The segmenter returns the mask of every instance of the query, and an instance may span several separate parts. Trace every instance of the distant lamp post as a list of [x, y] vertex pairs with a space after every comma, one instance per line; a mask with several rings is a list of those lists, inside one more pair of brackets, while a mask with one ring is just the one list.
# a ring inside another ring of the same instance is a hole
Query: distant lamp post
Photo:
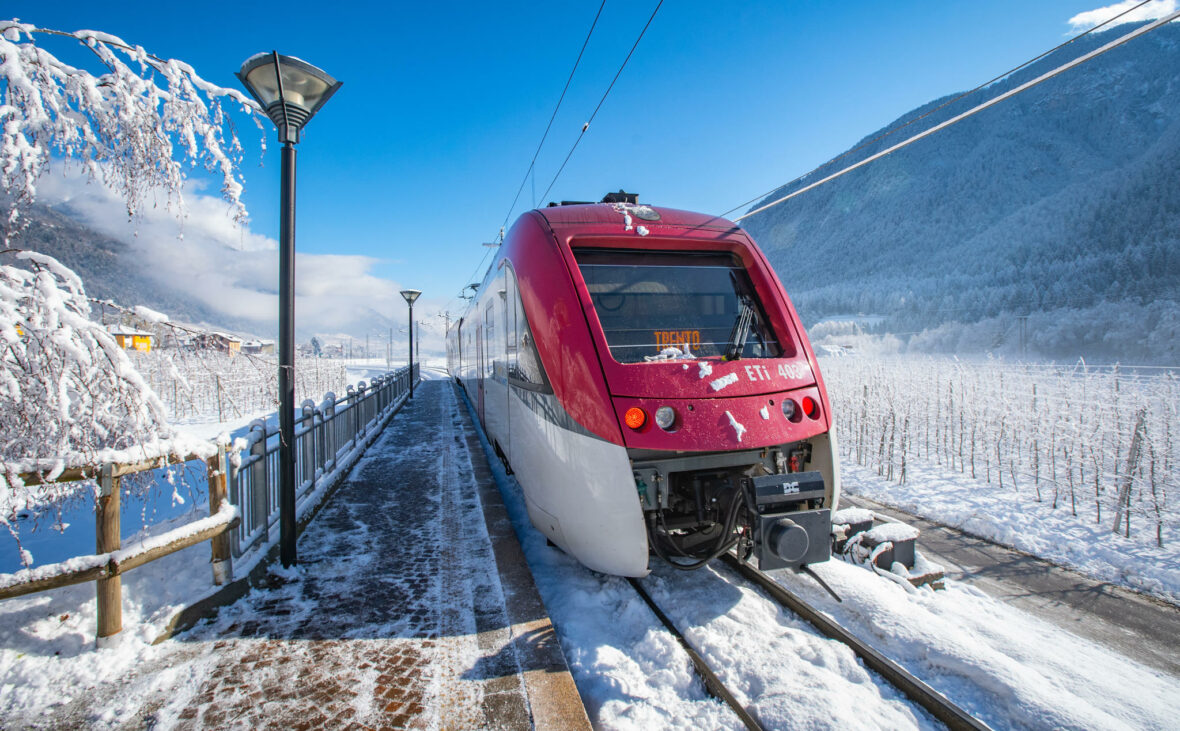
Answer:
[[410, 384], [410, 390], [409, 397], [412, 398], [414, 387], [413, 364], [414, 348], [413, 307], [415, 301], [422, 293], [418, 290], [402, 290], [400, 293], [409, 305], [409, 330], [408, 334], [409, 350]]
[[299, 142], [301, 130], [342, 84], [323, 71], [299, 59], [273, 52], [254, 55], [245, 62], [236, 75], [278, 129], [279, 141], [283, 144], [281, 156], [280, 269], [279, 296], [279, 369], [278, 374], [280, 439], [279, 480], [280, 530], [280, 554], [283, 565], [287, 568], [296, 562], [296, 525], [294, 427], [294, 259], [295, 237], [295, 144]]

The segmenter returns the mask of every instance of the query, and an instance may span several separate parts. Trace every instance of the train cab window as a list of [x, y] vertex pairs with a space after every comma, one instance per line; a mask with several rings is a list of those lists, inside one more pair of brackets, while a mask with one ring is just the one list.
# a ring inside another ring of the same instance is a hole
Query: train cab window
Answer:
[[640, 251], [583, 248], [573, 252], [585, 282], [613, 359], [622, 364], [659, 360], [663, 351], [672, 346], [697, 358], [720, 356], [755, 358], [778, 357], [783, 351], [759, 302], [749, 276], [737, 256], [722, 252], [688, 252]]

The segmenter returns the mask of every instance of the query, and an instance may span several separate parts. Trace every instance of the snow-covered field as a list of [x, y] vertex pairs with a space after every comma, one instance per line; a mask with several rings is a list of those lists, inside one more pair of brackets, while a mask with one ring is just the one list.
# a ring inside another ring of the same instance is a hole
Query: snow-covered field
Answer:
[[1111, 582], [1180, 605], [1180, 544], [1170, 543], [1163, 548], [1110, 532], [1109, 527], [1071, 515], [1066, 509], [1053, 510], [1047, 502], [1036, 502], [1032, 495], [992, 489], [958, 473], [928, 465], [913, 465], [907, 484], [901, 485], [879, 478], [874, 469], [844, 463], [845, 491], [949, 526], [1078, 571], [1095, 579]]
[[[1172, 370], [1151, 368], [1071, 366], [913, 357], [884, 360], [849, 357], [824, 359], [822, 367], [831, 398], [849, 491], [1099, 578], [1180, 604], [1180, 471], [1180, 429], [1175, 428], [1180, 401], [1180, 381]], [[1111, 531], [1117, 515], [1123, 515], [1118, 534]]]

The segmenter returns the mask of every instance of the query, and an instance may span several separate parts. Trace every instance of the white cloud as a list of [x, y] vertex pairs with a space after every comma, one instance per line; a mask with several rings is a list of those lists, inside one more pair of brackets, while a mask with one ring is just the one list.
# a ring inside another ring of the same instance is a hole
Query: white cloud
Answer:
[[[193, 185], [185, 193], [186, 216], [181, 224], [162, 202], [145, 208], [141, 216], [129, 222], [121, 197], [98, 182], [88, 182], [82, 173], [69, 172], [47, 176], [38, 181], [39, 200], [51, 204], [66, 203], [85, 225], [127, 244], [138, 269], [157, 281], [200, 302], [229, 319], [244, 319], [256, 324], [255, 334], [272, 338], [277, 329], [278, 242], [234, 224], [229, 206], [218, 196], [203, 194]], [[401, 284], [372, 274], [378, 259], [360, 255], [296, 253], [296, 335], [301, 341], [316, 333], [342, 333], [364, 338], [365, 333], [387, 333], [390, 326], [395, 327], [395, 353], [405, 349], [405, 335], [396, 332], [406, 321], [406, 306], [399, 294]], [[421, 320], [434, 319], [444, 302], [420, 301], [414, 312]], [[423, 328], [422, 350], [442, 350], [442, 338]], [[143, 305], [130, 293], [123, 306]]]
[[[1123, 1], [1077, 14], [1067, 21], [1072, 31], [1082, 31], [1087, 30], [1139, 4], [1142, 0], [1121, 0]], [[1111, 26], [1134, 22], [1139, 22], [1157, 19], [1176, 11], [1176, 0], [1153, 0], [1142, 7], [1122, 17]]]

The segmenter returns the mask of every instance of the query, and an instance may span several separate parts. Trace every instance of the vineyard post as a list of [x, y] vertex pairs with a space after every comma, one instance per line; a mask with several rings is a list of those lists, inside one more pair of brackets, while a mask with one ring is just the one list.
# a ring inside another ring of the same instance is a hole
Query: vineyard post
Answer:
[[[113, 473], [113, 465], [107, 464], [102, 467], [96, 515], [96, 553], [102, 555], [121, 549], [120, 480]], [[117, 646], [122, 628], [121, 575], [96, 580], [97, 632], [96, 644], [99, 649]]]
[[1126, 468], [1118, 496], [1115, 519], [1112, 526], [1112, 533], [1117, 533], [1123, 517], [1124, 508], [1127, 512], [1126, 525], [1126, 534], [1129, 538], [1130, 528], [1130, 518], [1129, 511], [1131, 490], [1134, 470], [1138, 462], [1142, 436], [1146, 414], [1146, 409], [1141, 407], [1138, 412], [1126, 463]]

